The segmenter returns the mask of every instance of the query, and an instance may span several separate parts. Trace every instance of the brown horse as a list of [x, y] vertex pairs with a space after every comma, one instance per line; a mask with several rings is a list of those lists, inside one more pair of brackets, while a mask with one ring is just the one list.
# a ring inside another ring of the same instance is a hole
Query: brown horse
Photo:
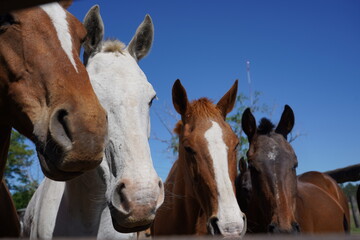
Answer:
[[0, 15], [0, 130], [1, 134], [0, 145], [1, 155], [0, 164], [0, 179], [2, 179], [7, 154], [10, 135], [12, 127], [16, 129], [35, 143], [42, 170], [46, 176], [55, 180], [65, 180], [73, 178], [88, 170], [92, 169], [99, 165], [102, 160], [107, 129], [106, 113], [99, 103], [91, 85], [85, 68], [79, 58], [80, 46], [86, 35], [86, 31], [82, 23], [69, 13], [57, 2], [29, 9], [16, 11]]
[[187, 93], [178, 79], [173, 86], [172, 93], [173, 103], [176, 110], [181, 116], [182, 120], [177, 125], [175, 131], [179, 136], [179, 158], [174, 164], [165, 183], [165, 201], [158, 211], [152, 227], [152, 235], [160, 235], [217, 234], [238, 236], [244, 234], [246, 227], [244, 216], [237, 204], [234, 189], [234, 182], [237, 174], [236, 159], [238, 139], [225, 119], [227, 114], [232, 110], [235, 102], [237, 90], [237, 81], [216, 105], [206, 98], [202, 98], [188, 103]]
[[[294, 151], [286, 139], [294, 124], [294, 115], [292, 109], [286, 105], [280, 121], [275, 130], [273, 124], [267, 119], [263, 118], [258, 127], [250, 109], [246, 109], [242, 117], [242, 127], [248, 138], [250, 145], [247, 153], [248, 165], [241, 163], [240, 168], [241, 173], [237, 182], [238, 200], [241, 208], [244, 204], [240, 199], [250, 196], [245, 213], [248, 219], [248, 232], [295, 233], [299, 232], [312, 233], [347, 232], [349, 228], [349, 210], [345, 196], [334, 180], [328, 175], [318, 172], [308, 172], [296, 177], [296, 169], [298, 162]], [[248, 180], [252, 184], [243, 184]]]
[[[5, 180], [2, 180], [0, 184], [0, 236], [1, 238], [6, 237], [18, 237], [20, 234], [20, 224], [18, 216], [13, 202], [9, 191], [6, 185]], [[7, 230], [5, 231], [2, 230]]]

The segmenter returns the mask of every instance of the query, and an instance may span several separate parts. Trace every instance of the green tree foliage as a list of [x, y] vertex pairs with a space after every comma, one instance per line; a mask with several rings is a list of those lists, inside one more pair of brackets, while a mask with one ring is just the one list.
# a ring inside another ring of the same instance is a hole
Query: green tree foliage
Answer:
[[13, 198], [16, 208], [22, 208], [26, 207], [32, 195], [36, 189], [38, 185], [37, 181], [32, 179], [29, 173], [29, 169], [33, 162], [34, 156], [34, 152], [25, 142], [26, 138], [17, 132], [12, 130], [12, 133], [8, 155], [7, 164], [5, 170], [5, 178], [7, 185], [13, 196]]

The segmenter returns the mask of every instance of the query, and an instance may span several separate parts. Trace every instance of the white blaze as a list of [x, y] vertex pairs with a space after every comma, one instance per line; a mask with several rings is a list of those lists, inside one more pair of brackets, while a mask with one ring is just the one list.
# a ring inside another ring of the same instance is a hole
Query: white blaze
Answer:
[[227, 152], [228, 148], [224, 142], [223, 137], [222, 130], [217, 122], [211, 120], [212, 126], [205, 133], [205, 137], [208, 143], [209, 152], [211, 157], [213, 161], [213, 167], [215, 175], [215, 179], [217, 184], [218, 194], [218, 212], [217, 216], [219, 220], [218, 224], [224, 231], [231, 232], [242, 232], [244, 227], [243, 215], [238, 205], [233, 189], [228, 170], [228, 159]]
[[77, 72], [78, 72], [76, 64], [73, 56], [72, 47], [72, 39], [69, 30], [68, 23], [66, 17], [66, 13], [64, 9], [57, 3], [51, 3], [49, 4], [41, 5], [40, 7], [45, 11], [50, 18], [56, 30], [58, 38], [61, 44], [61, 46], [65, 52], [76, 71]]

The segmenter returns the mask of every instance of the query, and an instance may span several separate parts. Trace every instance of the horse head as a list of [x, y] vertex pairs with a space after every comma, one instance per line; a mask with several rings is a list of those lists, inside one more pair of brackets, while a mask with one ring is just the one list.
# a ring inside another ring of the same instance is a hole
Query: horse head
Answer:
[[163, 183], [155, 171], [153, 165], [148, 140], [150, 133], [150, 109], [152, 102], [156, 97], [156, 92], [137, 63], [149, 52], [153, 39], [153, 22], [148, 14], [138, 28], [133, 38], [127, 46], [120, 41], [114, 40], [103, 41], [104, 29], [98, 6], [93, 6], [85, 16], [84, 23], [88, 31], [88, 35], [84, 43], [84, 58], [94, 89], [102, 104], [108, 113], [109, 129], [109, 141], [106, 147], [104, 160], [100, 166], [106, 187], [108, 205], [109, 205], [114, 228], [121, 232], [132, 232], [139, 231], [149, 228], [155, 216], [157, 210], [164, 200], [164, 194]]
[[184, 170], [188, 175], [186, 184], [193, 188], [193, 195], [206, 219], [207, 225], [208, 233], [213, 235], [217, 234], [228, 235], [242, 235], [246, 229], [244, 216], [237, 204], [234, 192], [234, 183], [237, 172], [236, 161], [238, 141], [237, 137], [229, 125], [225, 120], [226, 115], [233, 109], [236, 97], [238, 82], [236, 81], [232, 87], [221, 99], [216, 105], [206, 98], [202, 98], [191, 102], [188, 101], [186, 90], [178, 79], [173, 85], [172, 94], [173, 104], [176, 110], [181, 116], [182, 120], [178, 123], [176, 131], [179, 136], [179, 165], [182, 161]]
[[249, 108], [244, 111], [242, 118], [242, 128], [249, 140], [249, 149], [247, 153], [248, 161], [248, 167], [250, 172], [252, 187], [251, 186], [252, 196], [251, 201], [257, 201], [257, 206], [261, 206], [261, 212], [263, 213], [262, 220], [268, 228], [263, 230], [274, 233], [292, 233], [299, 232], [299, 226], [295, 218], [297, 186], [296, 169], [298, 163], [297, 158], [293, 149], [287, 140], [287, 136], [294, 126], [294, 115], [292, 110], [287, 104], [278, 125], [274, 130], [274, 126], [268, 119], [263, 118], [257, 128], [256, 121]]
[[106, 113], [99, 103], [91, 85], [85, 68], [79, 58], [81, 43], [86, 34], [86, 30], [78, 20], [64, 9], [59, 3], [52, 3], [28, 9], [15, 11], [0, 16], [0, 91], [1, 95], [0, 106], [0, 125], [13, 127], [35, 143], [42, 170], [47, 177], [56, 180], [65, 180], [73, 178], [88, 170], [93, 169], [99, 165], [102, 159], [107, 132], [107, 126]]

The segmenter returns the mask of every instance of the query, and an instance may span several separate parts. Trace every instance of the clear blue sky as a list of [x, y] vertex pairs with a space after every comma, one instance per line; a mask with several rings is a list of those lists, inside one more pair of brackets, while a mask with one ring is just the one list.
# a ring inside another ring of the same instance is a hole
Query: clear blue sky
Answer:
[[159, 100], [154, 102], [151, 115], [152, 137], [150, 141], [154, 166], [164, 180], [175, 158], [171, 153], [166, 153], [167, 146], [153, 138], [169, 139], [170, 136], [155, 113], [156, 111], [172, 126], [176, 122], [163, 111], [167, 108], [174, 112], [171, 100], [171, 89], [175, 80], [179, 78], [187, 90], [190, 99], [206, 96], [217, 102], [231, 86], [235, 79], [239, 79], [239, 92], [249, 95], [246, 71], [246, 61], [251, 61], [252, 90], [261, 91], [261, 102], [276, 107], [271, 120], [277, 123], [285, 104], [289, 104], [295, 112], [295, 123], [294, 132], [305, 134], [292, 143], [299, 160], [298, 173], [313, 170], [324, 171], [359, 163], [360, 159], [360, 12], [360, 1], [355, 0], [247, 1], [237, 0], [215, 1], [206, 0], [156, 1], [143, 0], [131, 1], [79, 0], [74, 2], [69, 11], [82, 20], [89, 8], [95, 4], [99, 4], [105, 27], [105, 37], [117, 38], [127, 44], [146, 14], [151, 14], [155, 28], [155, 34], [153, 46], [149, 55], [140, 62], [141, 67], [156, 90]]

